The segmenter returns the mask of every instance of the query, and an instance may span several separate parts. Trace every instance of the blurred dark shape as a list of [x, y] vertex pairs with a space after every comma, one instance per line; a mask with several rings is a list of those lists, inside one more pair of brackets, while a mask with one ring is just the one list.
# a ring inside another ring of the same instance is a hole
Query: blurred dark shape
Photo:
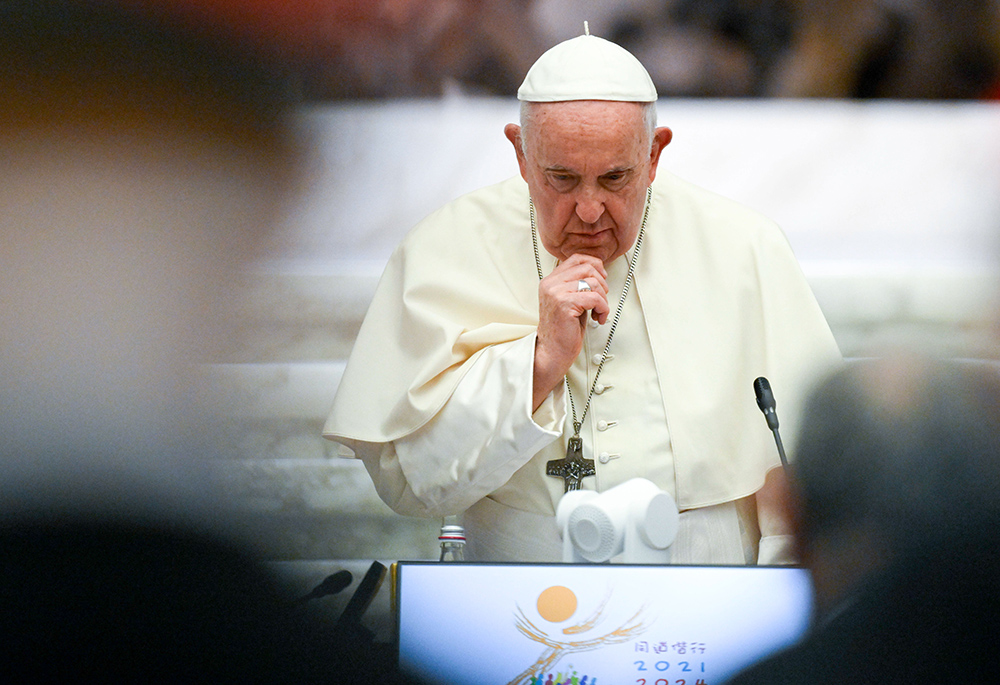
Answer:
[[942, 0], [663, 0], [659, 15], [633, 15], [624, 7], [610, 38], [633, 52], [647, 67], [661, 96], [730, 97], [756, 96], [885, 99], [980, 99], [994, 97], [1000, 90], [1000, 4], [994, 0], [974, 0], [958, 3]]
[[0, 19], [3, 23], [0, 72], [6, 102], [0, 118], [3, 127], [56, 125], [105, 126], [116, 122], [120, 127], [179, 125], [237, 139], [249, 131], [276, 141], [285, 134], [279, 123], [296, 94], [289, 82], [290, 64], [256, 46], [232, 43], [220, 27], [203, 27], [196, 31], [183, 29], [175, 16], [166, 11], [170, 3], [102, 0], [51, 1], [38, 3], [5, 0], [0, 3]]
[[485, 0], [473, 3], [460, 0], [207, 0], [80, 0], [80, 4], [113, 6], [158, 23], [166, 29], [201, 38], [206, 44], [216, 43], [261, 63], [282, 69], [286, 85], [307, 101], [438, 96], [456, 88], [471, 95], [513, 95], [529, 66], [544, 49], [531, 16], [533, 0]]
[[761, 95], [768, 75], [782, 51], [787, 47], [791, 32], [791, 13], [786, 0], [678, 0], [663, 3], [664, 8], [657, 22], [625, 20], [618, 25], [612, 39], [634, 52], [649, 70], [661, 96], [697, 96], [724, 97]]
[[916, 682], [946, 682], [954, 673], [971, 682], [991, 682], [1000, 666], [1000, 660], [994, 648], [999, 627], [997, 589], [1000, 573], [995, 552], [998, 536], [984, 535], [975, 540], [960, 538], [925, 556], [913, 555], [892, 565], [889, 570], [870, 580], [851, 605], [821, 624], [802, 643], [755, 666], [729, 682], [733, 685], [773, 684], [820, 685], [840, 683], [909, 684]]
[[533, 0], [483, 0], [476, 2], [456, 0], [332, 0], [325, 5], [325, 14], [315, 29], [317, 44], [304, 70], [303, 93], [310, 100], [437, 97], [456, 89], [470, 95], [513, 95], [524, 74], [543, 49], [530, 16]]
[[931, 549], [961, 533], [975, 537], [985, 522], [1000, 522], [1000, 495], [994, 485], [1000, 481], [1000, 371], [990, 363], [936, 361], [905, 353], [885, 359], [853, 362], [819, 386], [807, 404], [795, 462], [790, 468], [793, 495], [798, 502], [800, 537], [808, 544], [840, 541], [840, 534], [861, 530], [873, 533], [888, 556]]
[[986, 364], [940, 362], [904, 356], [891, 360], [856, 362], [819, 385], [808, 403], [795, 461], [789, 469], [791, 518], [802, 563], [813, 573], [818, 617], [812, 631], [801, 643], [737, 676], [733, 683], [893, 683], [940, 682], [958, 673], [972, 682], [988, 682], [1000, 666], [994, 642], [1000, 626], [1000, 497], [995, 488], [1000, 479], [1000, 373]]
[[[1000, 2], [993, 0], [784, 0], [651, 0], [622, 3], [601, 12], [611, 19], [605, 37], [632, 51], [648, 69], [661, 96], [970, 99], [996, 97], [1000, 88]], [[283, 63], [298, 94], [309, 101], [427, 97], [439, 97], [447, 93], [512, 97], [529, 66], [548, 46], [542, 37], [551, 32], [535, 10], [543, 0], [285, 0], [120, 0], [123, 4], [190, 32], [214, 36], [262, 60]], [[578, 4], [562, 0], [562, 6], [548, 11], [581, 14]]]
[[247, 683], [412, 683], [397, 674], [393, 647], [374, 644], [353, 625], [349, 631], [324, 619], [315, 606], [297, 602], [282, 579], [244, 548], [189, 529], [83, 519], [9, 528], [0, 533], [0, 547], [5, 561], [0, 566], [0, 615], [5, 635], [0, 644], [0, 678], [6, 683], [80, 682]]
[[914, 0], [906, 2], [887, 0], [787, 0], [794, 16], [792, 36], [788, 48], [771, 75], [765, 94], [789, 97], [826, 97], [916, 99], [979, 99], [988, 97], [1000, 81], [1000, 7], [995, 0], [970, 0], [958, 3], [947, 0]]
[[185, 530], [83, 520], [6, 529], [0, 536], [3, 563], [0, 567], [0, 611], [5, 633], [0, 645], [0, 673], [4, 682], [220, 682], [224, 683], [335, 682], [348, 671], [336, 666], [336, 631], [299, 607], [283, 591], [278, 578], [269, 574], [252, 554], [211, 537]]

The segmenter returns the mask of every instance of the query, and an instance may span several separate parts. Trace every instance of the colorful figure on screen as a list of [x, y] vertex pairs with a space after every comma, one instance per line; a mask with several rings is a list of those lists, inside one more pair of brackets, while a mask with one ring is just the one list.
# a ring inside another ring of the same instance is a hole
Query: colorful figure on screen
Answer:
[[[585, 618], [559, 630], [565, 636], [581, 636], [579, 640], [567, 641], [560, 640], [533, 623], [518, 605], [515, 616], [515, 626], [522, 635], [545, 646], [535, 663], [513, 679], [507, 685], [536, 685], [541, 680], [535, 673], [543, 673], [554, 666], [567, 654], [590, 651], [606, 646], [630, 641], [642, 633], [649, 627], [644, 618], [647, 606], [643, 605], [616, 628], [600, 635], [587, 637], [606, 617], [606, 610], [612, 594], [610, 590]], [[551, 586], [540, 593], [536, 602], [537, 616], [543, 620], [556, 624], [570, 620], [575, 615], [580, 602], [572, 590], [563, 586]], [[550, 673], [544, 685], [591, 685], [595, 685], [597, 678], [579, 677], [577, 670], [565, 673], [559, 672], [555, 677]]]

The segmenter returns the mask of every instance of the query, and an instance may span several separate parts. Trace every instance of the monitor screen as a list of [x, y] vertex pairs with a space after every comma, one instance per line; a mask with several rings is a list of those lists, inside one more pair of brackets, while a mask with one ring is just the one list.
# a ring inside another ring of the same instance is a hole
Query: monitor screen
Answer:
[[794, 641], [807, 629], [811, 614], [811, 589], [808, 571], [795, 567], [770, 567], [450, 563], [400, 562], [395, 569], [399, 662], [402, 672], [426, 683], [494, 685], [718, 685], [741, 668]]

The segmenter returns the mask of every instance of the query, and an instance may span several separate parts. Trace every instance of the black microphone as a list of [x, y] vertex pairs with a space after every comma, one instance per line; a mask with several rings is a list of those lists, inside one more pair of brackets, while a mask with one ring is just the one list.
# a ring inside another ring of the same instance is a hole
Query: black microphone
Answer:
[[753, 383], [754, 390], [757, 404], [764, 415], [767, 424], [774, 436], [782, 466], [788, 466], [782, 443], [778, 429], [779, 423], [775, 408], [776, 404], [769, 382], [765, 377], [758, 377]]
[[338, 620], [338, 625], [342, 627], [359, 624], [361, 617], [375, 596], [387, 571], [386, 567], [378, 561], [373, 561]]
[[757, 405], [763, 413], [767, 422], [769, 428], [773, 431], [778, 429], [779, 423], [775, 409], [776, 403], [768, 380], [764, 377], [758, 377], [753, 383], [753, 387], [755, 392]]
[[369, 649], [374, 639], [374, 633], [359, 622], [363, 614], [376, 595], [387, 572], [387, 567], [374, 560], [338, 619], [335, 626], [338, 637], [338, 649], [348, 652], [358, 649]]
[[340, 570], [326, 578], [308, 594], [300, 598], [298, 602], [304, 602], [315, 599], [338, 593], [350, 585], [353, 579], [352, 574], [347, 570]]

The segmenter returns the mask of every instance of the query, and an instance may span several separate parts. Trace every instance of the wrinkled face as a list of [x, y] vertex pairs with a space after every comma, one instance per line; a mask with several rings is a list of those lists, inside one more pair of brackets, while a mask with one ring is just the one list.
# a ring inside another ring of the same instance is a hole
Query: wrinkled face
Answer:
[[526, 125], [523, 153], [520, 144], [521, 128], [510, 125], [507, 134], [517, 153], [522, 176], [527, 183], [535, 206], [540, 241], [546, 251], [562, 260], [579, 253], [595, 256], [607, 264], [623, 254], [633, 245], [640, 227], [647, 188], [654, 178], [660, 150], [669, 141], [670, 129], [659, 129], [651, 141], [645, 125], [642, 105], [636, 102], [573, 101], [532, 105], [530, 123]]

